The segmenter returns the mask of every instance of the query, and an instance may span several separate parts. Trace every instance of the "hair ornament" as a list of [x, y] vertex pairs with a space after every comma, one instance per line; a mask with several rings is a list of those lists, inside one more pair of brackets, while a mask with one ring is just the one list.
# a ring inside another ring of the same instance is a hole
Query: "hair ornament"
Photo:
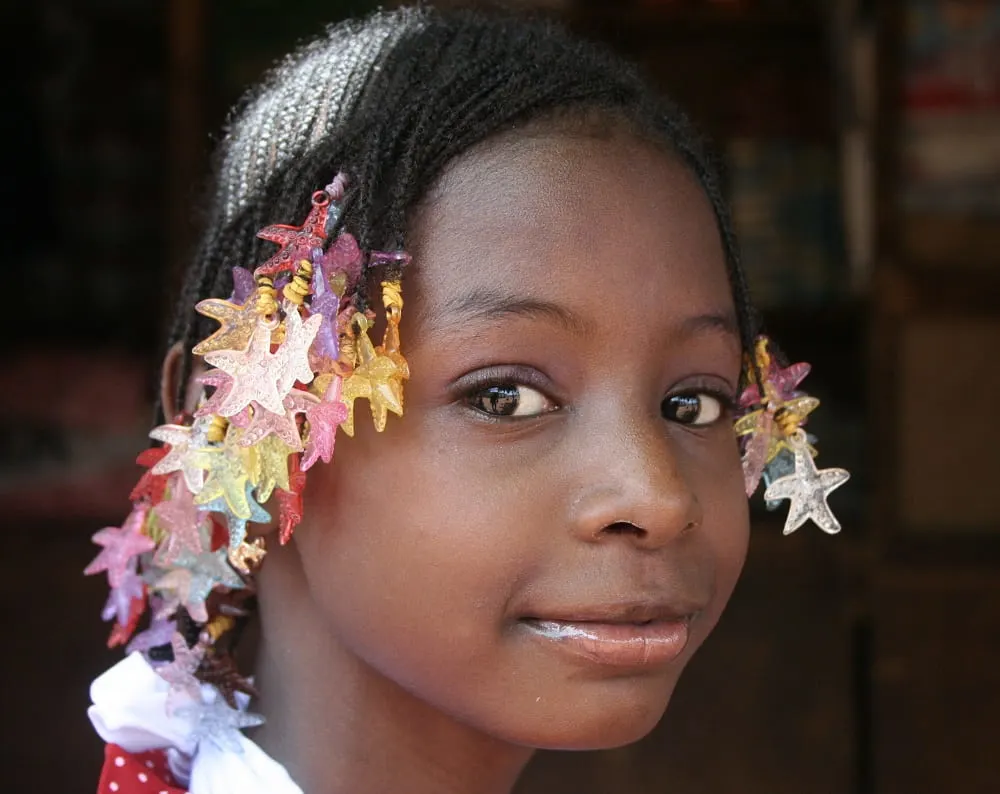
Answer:
[[[280, 249], [254, 270], [234, 267], [232, 295], [200, 301], [194, 310], [218, 323], [218, 328], [192, 348], [209, 367], [195, 378], [202, 392], [194, 412], [151, 430], [150, 437], [161, 444], [144, 451], [136, 461], [147, 469], [130, 495], [134, 509], [121, 527], [104, 528], [92, 538], [103, 548], [84, 573], [106, 573], [111, 592], [101, 617], [114, 623], [108, 647], [127, 644], [134, 675], [162, 693], [166, 719], [186, 721], [189, 756], [203, 740], [236, 746], [238, 729], [261, 723], [261, 718], [245, 712], [253, 683], [239, 675], [231, 651], [247, 613], [240, 605], [254, 593], [250, 576], [266, 555], [264, 538], [252, 538], [248, 525], [277, 522], [279, 543], [286, 544], [302, 519], [302, 496], [308, 472], [317, 461], [331, 462], [338, 430], [353, 436], [355, 400], [368, 399], [377, 432], [385, 429], [388, 412], [403, 415], [403, 383], [410, 373], [400, 349], [399, 325], [403, 306], [401, 270], [411, 259], [404, 252], [362, 252], [354, 236], [343, 230], [327, 244], [338, 223], [348, 179], [341, 173], [326, 188], [313, 193], [309, 213], [301, 226], [270, 225], [257, 234]], [[380, 346], [369, 337], [376, 315], [364, 307], [365, 270], [383, 266], [381, 287], [386, 329]], [[138, 655], [156, 676], [149, 680], [133, 658]], [[135, 634], [148, 612], [148, 628]]]
[[843, 469], [818, 470], [813, 459], [817, 455], [814, 438], [803, 429], [810, 414], [820, 405], [820, 401], [799, 390], [799, 386], [812, 369], [808, 363], [802, 362], [782, 367], [770, 349], [770, 340], [762, 335], [757, 339], [752, 359], [747, 366], [749, 384], [740, 397], [739, 406], [744, 412], [735, 423], [735, 432], [742, 441], [743, 451], [742, 462], [746, 492], [749, 497], [756, 491], [762, 478], [765, 484], [764, 497], [769, 509], [776, 509], [781, 500], [790, 500], [790, 507], [783, 531], [787, 536], [810, 519], [825, 532], [834, 534], [842, 530], [827, 501], [829, 494], [849, 479], [849, 472]]

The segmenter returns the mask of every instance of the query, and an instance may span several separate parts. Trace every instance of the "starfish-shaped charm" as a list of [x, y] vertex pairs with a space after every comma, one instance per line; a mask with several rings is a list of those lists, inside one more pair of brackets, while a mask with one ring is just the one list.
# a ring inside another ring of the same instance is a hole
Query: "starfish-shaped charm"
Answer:
[[192, 736], [197, 743], [211, 742], [225, 752], [239, 754], [243, 752], [238, 731], [263, 724], [264, 720], [261, 716], [230, 707], [222, 696], [217, 693], [212, 701], [186, 706], [176, 711], [178, 715], [190, 718], [194, 723]]
[[173, 712], [178, 695], [186, 695], [195, 700], [200, 700], [200, 683], [194, 675], [200, 665], [206, 649], [201, 643], [196, 644], [194, 648], [190, 648], [181, 633], [174, 633], [170, 639], [173, 655], [173, 661], [155, 668], [155, 672], [171, 686], [168, 696], [168, 711]]
[[779, 402], [785, 402], [801, 395], [796, 389], [810, 372], [812, 366], [805, 362], [793, 364], [786, 368], [780, 367], [770, 358], [768, 370], [764, 373], [764, 387], [763, 392], [757, 383], [752, 383], [744, 390], [739, 399], [739, 406], [745, 409], [766, 401]]
[[285, 321], [285, 336], [283, 342], [276, 352], [278, 377], [277, 388], [280, 395], [287, 395], [297, 381], [306, 385], [312, 381], [314, 374], [309, 359], [309, 350], [318, 332], [323, 319], [321, 314], [313, 314], [304, 323], [297, 308], [292, 308], [288, 311]]
[[130, 622], [134, 609], [134, 601], [145, 601], [145, 585], [142, 579], [138, 574], [136, 568], [136, 561], [133, 557], [123, 570], [117, 584], [113, 585], [101, 615], [104, 621], [116, 620], [118, 625], [125, 626]]
[[175, 483], [169, 500], [159, 504], [152, 509], [160, 527], [168, 533], [166, 538], [157, 551], [156, 564], [162, 566], [173, 564], [180, 556], [187, 554], [196, 555], [206, 550], [206, 536], [204, 516], [195, 504], [193, 494], [180, 483]]
[[174, 595], [178, 603], [184, 607], [193, 619], [200, 623], [208, 622], [208, 617], [205, 602], [216, 585], [239, 590], [245, 586], [244, 582], [228, 563], [226, 549], [221, 549], [215, 552], [209, 552], [186, 558], [178, 562], [181, 567], [174, 568], [156, 581], [154, 589]]
[[297, 465], [298, 456], [292, 456], [292, 470], [289, 476], [289, 487], [277, 490], [277, 498], [279, 505], [279, 541], [281, 545], [287, 544], [293, 535], [295, 527], [301, 522], [303, 513], [302, 494], [308, 477]]
[[214, 500], [201, 506], [201, 510], [215, 512], [221, 514], [225, 517], [228, 528], [228, 547], [231, 554], [240, 547], [246, 536], [246, 526], [248, 522], [263, 523], [270, 521], [271, 516], [253, 497], [253, 486], [247, 481], [245, 496], [250, 512], [249, 518], [243, 518], [235, 515], [230, 511], [225, 498], [221, 496]]
[[133, 560], [136, 556], [154, 550], [155, 542], [142, 532], [148, 510], [148, 506], [140, 505], [135, 508], [120, 528], [107, 527], [92, 535], [93, 542], [103, 547], [102, 551], [96, 557], [83, 571], [86, 576], [106, 571], [109, 583], [112, 588], [119, 588], [123, 583]]
[[376, 351], [368, 334], [368, 320], [355, 320], [360, 326], [356, 339], [358, 363], [354, 370], [343, 383], [341, 396], [349, 414], [341, 425], [348, 436], [354, 436], [354, 403], [356, 399], [363, 398], [369, 401], [376, 431], [383, 432], [387, 422], [387, 412], [391, 411], [399, 416], [403, 415], [403, 389], [402, 382], [408, 375], [407, 370], [394, 358], [398, 353]]
[[230, 563], [243, 575], [248, 575], [261, 564], [266, 554], [263, 538], [257, 538], [250, 542], [241, 542], [236, 549], [229, 549], [228, 558]]
[[842, 528], [826, 501], [829, 494], [848, 480], [850, 475], [846, 470], [837, 468], [822, 470], [817, 469], [804, 439], [797, 439], [792, 442], [795, 459], [795, 470], [793, 474], [777, 479], [769, 485], [765, 492], [765, 499], [769, 501], [787, 499], [791, 502], [783, 533], [788, 535], [803, 525], [806, 521], [811, 520], [826, 533], [835, 534]]
[[218, 415], [230, 417], [240, 413], [254, 401], [273, 413], [283, 413], [283, 394], [278, 391], [278, 380], [281, 375], [281, 362], [271, 351], [271, 330], [267, 323], [259, 322], [253, 332], [246, 350], [221, 350], [207, 353], [204, 359], [232, 377], [232, 384], [227, 394], [218, 407]]
[[274, 414], [254, 403], [252, 417], [240, 439], [240, 444], [246, 446], [257, 444], [269, 435], [274, 435], [294, 451], [302, 451], [302, 440], [296, 421], [296, 415], [304, 412], [317, 401], [311, 394], [294, 388], [285, 398], [283, 403], [285, 410], [282, 414]]
[[146, 652], [153, 648], [169, 644], [177, 629], [176, 620], [158, 619], [154, 618], [149, 628], [135, 636], [126, 648], [126, 653], [139, 652]]
[[250, 507], [246, 499], [246, 487], [257, 467], [257, 457], [256, 448], [241, 448], [236, 440], [239, 436], [230, 429], [222, 446], [205, 447], [196, 451], [196, 463], [208, 472], [205, 485], [195, 498], [195, 503], [203, 506], [223, 496], [229, 512], [238, 517], [249, 520], [251, 515]]
[[310, 259], [313, 249], [323, 248], [326, 238], [326, 229], [329, 207], [329, 203], [315, 202], [302, 226], [276, 224], [266, 227], [257, 234], [258, 238], [279, 244], [280, 250], [255, 271], [262, 275], [273, 275], [279, 272], [293, 269], [296, 261], [300, 259]]
[[144, 472], [129, 496], [130, 502], [138, 502], [148, 499], [150, 503], [155, 505], [164, 498], [169, 476], [153, 474], [151, 468], [161, 461], [170, 451], [164, 447], [152, 447], [141, 452], [136, 459], [136, 463], [151, 470]]
[[348, 407], [341, 401], [342, 379], [335, 375], [327, 387], [322, 401], [317, 402], [306, 409], [306, 420], [308, 424], [307, 439], [301, 465], [302, 471], [307, 471], [319, 458], [329, 464], [333, 454], [337, 428], [348, 419]]
[[203, 432], [196, 431], [194, 427], [180, 425], [166, 424], [153, 429], [149, 434], [150, 438], [167, 444], [169, 448], [167, 454], [149, 470], [155, 475], [167, 475], [177, 471], [181, 472], [189, 490], [193, 493], [197, 493], [201, 490], [204, 480], [204, 472], [192, 461], [191, 450], [195, 447], [204, 443]]
[[230, 302], [241, 306], [253, 295], [256, 287], [252, 271], [242, 267], [236, 266], [232, 268], [233, 292], [230, 298]]
[[219, 299], [207, 299], [198, 303], [195, 308], [202, 315], [217, 320], [221, 327], [204, 340], [193, 347], [192, 352], [197, 355], [226, 350], [234, 351], [245, 350], [257, 326], [260, 316], [254, 296], [251, 294], [242, 305]]
[[274, 435], [265, 438], [253, 448], [256, 452], [258, 457], [258, 464], [257, 476], [252, 480], [256, 486], [258, 499], [262, 503], [267, 502], [275, 488], [287, 489], [289, 485], [288, 457], [293, 451], [290, 447]]
[[748, 437], [742, 461], [747, 495], [752, 495], [757, 487], [765, 467], [784, 450], [791, 450], [790, 440], [819, 404], [819, 399], [803, 395], [783, 402], [769, 403], [766, 407], [750, 412], [737, 420], [734, 427], [737, 437]]
[[198, 677], [200, 681], [215, 686], [230, 707], [237, 708], [235, 693], [239, 692], [250, 697], [259, 697], [259, 693], [249, 680], [239, 674], [235, 664], [229, 655], [217, 653], [206, 654], [198, 671]]

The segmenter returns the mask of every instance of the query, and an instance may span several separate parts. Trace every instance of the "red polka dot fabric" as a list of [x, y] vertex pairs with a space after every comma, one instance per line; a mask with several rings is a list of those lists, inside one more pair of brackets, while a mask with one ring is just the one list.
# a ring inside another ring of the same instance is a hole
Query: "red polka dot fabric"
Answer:
[[186, 794], [186, 790], [177, 786], [169, 770], [165, 752], [155, 751], [131, 754], [114, 744], [107, 744], [105, 751], [105, 761], [96, 794]]

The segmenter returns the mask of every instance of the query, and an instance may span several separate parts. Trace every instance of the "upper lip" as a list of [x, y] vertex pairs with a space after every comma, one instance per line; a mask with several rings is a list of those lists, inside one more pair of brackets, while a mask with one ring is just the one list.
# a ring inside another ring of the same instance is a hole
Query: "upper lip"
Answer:
[[694, 604], [686, 605], [653, 601], [623, 602], [598, 604], [585, 607], [559, 608], [547, 608], [538, 612], [524, 615], [522, 619], [571, 623], [639, 624], [654, 621], [676, 622], [691, 619], [703, 608]]

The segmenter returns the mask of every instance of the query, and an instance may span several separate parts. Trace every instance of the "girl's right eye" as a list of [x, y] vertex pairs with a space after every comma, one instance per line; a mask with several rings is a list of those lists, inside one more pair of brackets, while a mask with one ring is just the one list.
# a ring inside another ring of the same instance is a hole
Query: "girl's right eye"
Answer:
[[503, 383], [489, 386], [471, 393], [465, 397], [465, 403], [475, 410], [492, 418], [524, 418], [533, 417], [556, 410], [557, 406], [538, 390], [522, 384], [512, 383]]

